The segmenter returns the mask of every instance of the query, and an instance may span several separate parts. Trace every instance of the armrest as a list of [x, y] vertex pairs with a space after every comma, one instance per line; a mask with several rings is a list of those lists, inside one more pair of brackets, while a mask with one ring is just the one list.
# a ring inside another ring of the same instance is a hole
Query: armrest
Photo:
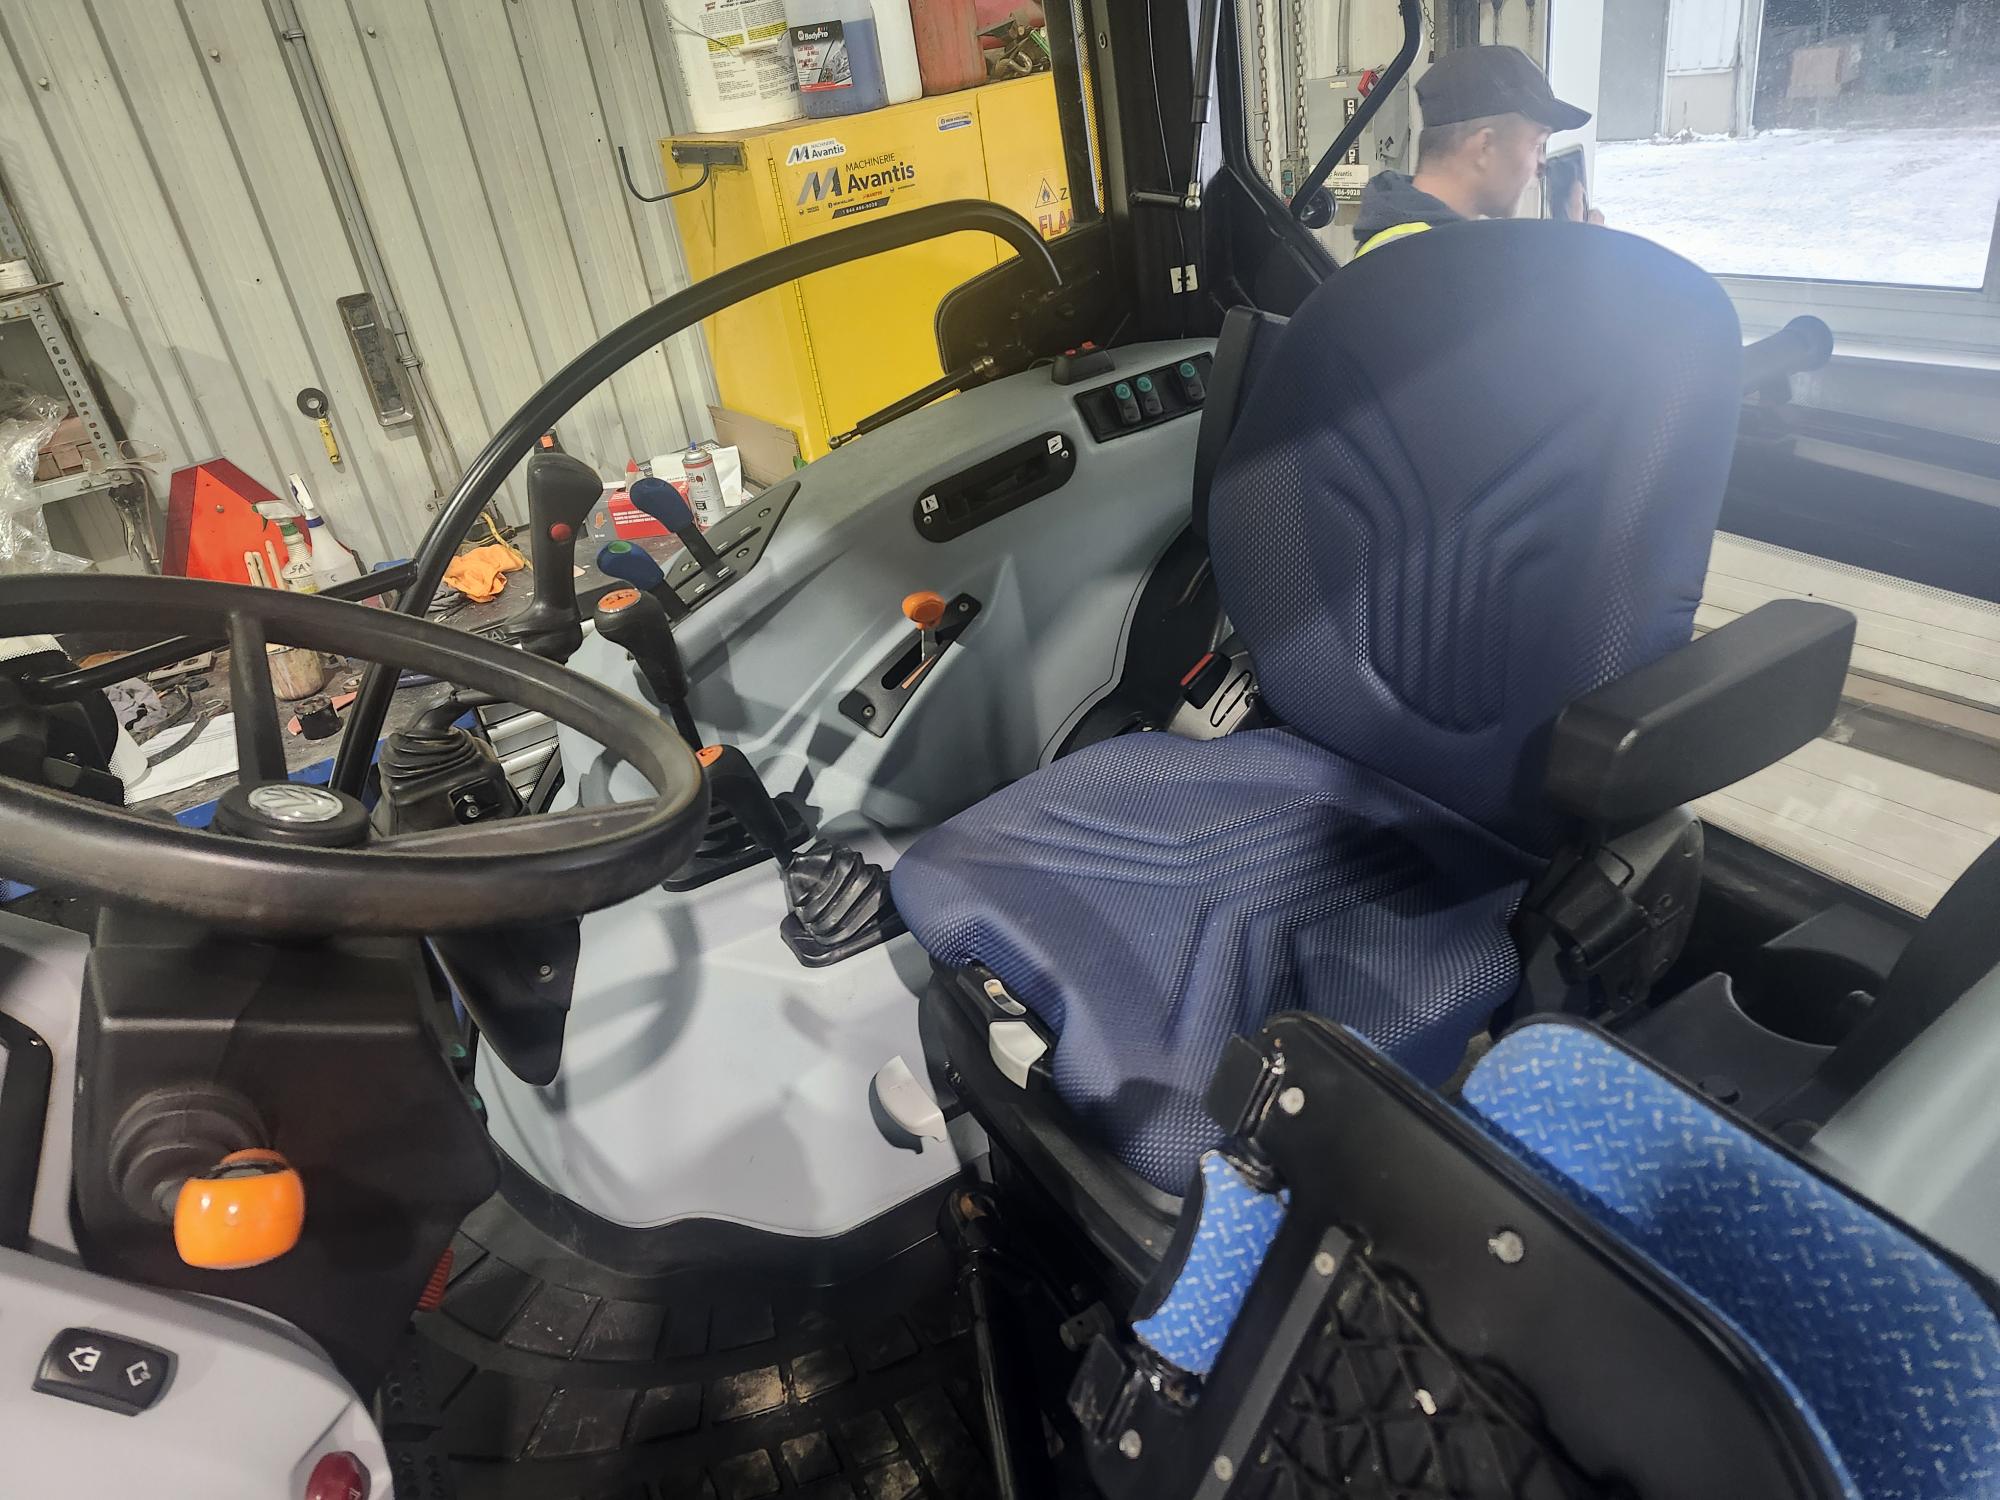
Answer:
[[1855, 630], [1854, 616], [1832, 606], [1799, 600], [1775, 600], [1571, 703], [1556, 720], [1544, 790], [1555, 807], [1601, 827], [1627, 827], [1726, 786], [1776, 761], [1824, 732], [1837, 708]]

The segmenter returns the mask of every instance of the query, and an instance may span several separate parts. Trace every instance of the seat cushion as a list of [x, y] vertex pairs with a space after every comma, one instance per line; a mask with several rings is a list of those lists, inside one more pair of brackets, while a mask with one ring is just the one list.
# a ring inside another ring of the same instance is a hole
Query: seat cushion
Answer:
[[1085, 1131], [1157, 1187], [1179, 1194], [1218, 1130], [1201, 1101], [1225, 1043], [1285, 1010], [1304, 1010], [1351, 1026], [1427, 1081], [1441, 1081], [1518, 979], [1518, 958], [1507, 927], [1535, 862], [1447, 810], [1286, 730], [1262, 730], [1199, 743], [1164, 734], [1125, 735], [1082, 750], [1006, 788], [918, 840], [893, 871], [895, 901], [922, 945], [943, 965], [985, 964], [1057, 1035], [1052, 1061], [1055, 1087]]
[[1851, 1478], [1854, 1493], [1872, 1500], [1992, 1500], [2000, 1495], [2000, 1320], [1967, 1276], [1904, 1228], [1659, 1074], [1611, 1041], [1580, 1025], [1545, 1022], [1521, 1028], [1502, 1040], [1468, 1077], [1463, 1100], [1500, 1139], [1553, 1184], [1736, 1326], [1787, 1380]]

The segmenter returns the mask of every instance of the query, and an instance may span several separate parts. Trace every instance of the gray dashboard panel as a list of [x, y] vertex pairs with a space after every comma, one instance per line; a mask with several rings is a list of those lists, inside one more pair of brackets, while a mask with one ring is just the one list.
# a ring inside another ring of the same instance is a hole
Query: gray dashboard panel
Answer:
[[[820, 823], [888, 865], [914, 835], [1045, 762], [1077, 715], [1117, 683], [1136, 599], [1155, 561], [1188, 522], [1195, 418], [1096, 443], [1064, 388], [1039, 369], [935, 404], [812, 464], [759, 566], [676, 630], [693, 682], [692, 711], [705, 733], [741, 747], [775, 790], [804, 792]], [[920, 1154], [888, 1145], [869, 1116], [868, 1081], [893, 1054], [919, 1059], [915, 1002], [929, 974], [929, 960], [910, 937], [824, 970], [802, 969], [776, 935], [783, 902], [768, 864], [682, 896], [656, 892], [587, 919], [563, 1069], [551, 1086], [534, 1090], [481, 1058], [478, 1080], [497, 1144], [541, 1181], [603, 1217], [633, 1227], [711, 1216], [796, 1235], [838, 1234], [953, 1173], [976, 1141], [926, 1142]], [[926, 540], [914, 521], [918, 498], [941, 479], [1051, 430], [1076, 447], [1076, 471], [1064, 486], [945, 543]], [[910, 632], [899, 603], [916, 589], [975, 596], [982, 609], [880, 739], [840, 714], [841, 697]], [[604, 765], [600, 747], [563, 729], [566, 796], [597, 802], [645, 795], [636, 772]], [[634, 670], [621, 649], [593, 635], [570, 665], [623, 691], [635, 692]], [[1148, 369], [1210, 348], [1193, 340], [1117, 351], [1121, 371]]]
[[[329, 1451], [351, 1451], [370, 1471], [375, 1496], [391, 1492], [387, 1457], [370, 1417], [320, 1353], [261, 1315], [210, 1300], [172, 1297], [19, 1252], [0, 1252], [0, 1434], [5, 1434], [3, 1493], [25, 1497], [109, 1497], [152, 1494], [199, 1496], [206, 1500], [264, 1500], [303, 1493], [314, 1462]], [[71, 1326], [100, 1330], [164, 1349], [176, 1359], [171, 1380], [150, 1408], [131, 1417], [32, 1391], [31, 1382], [52, 1336]]]
[[[756, 570], [676, 630], [693, 681], [692, 708], [702, 729], [736, 744], [755, 761], [785, 760], [810, 773], [814, 803], [832, 818], [856, 812], [888, 831], [926, 828], [1045, 760], [1076, 713], [1116, 684], [1130, 608], [1151, 566], [1188, 520], [1196, 419], [1188, 418], [1101, 444], [1092, 438], [1066, 389], [1037, 369], [935, 404], [817, 461], [799, 474], [801, 489]], [[1064, 487], [947, 543], [928, 542], [911, 519], [919, 496], [943, 478], [1052, 429], [1067, 434], [1077, 450], [1076, 473]], [[975, 596], [983, 608], [886, 737], [877, 740], [838, 714], [840, 696], [908, 631], [899, 602], [915, 589]], [[633, 668], [615, 645], [593, 637], [570, 665], [626, 691]], [[1210, 349], [1208, 341], [1182, 341], [1118, 350], [1120, 370], [1145, 369]], [[597, 747], [565, 730], [561, 739], [566, 765], [578, 769], [597, 759]], [[623, 769], [609, 784], [617, 799], [644, 794], [635, 773]]]
[[2000, 1281], [2000, 1112], [1993, 1109], [1994, 1081], [2000, 1072], [2000, 972], [1996, 969], [1960, 998], [1818, 1131], [1806, 1154], [1858, 1193], [1890, 1210], [1994, 1279]]

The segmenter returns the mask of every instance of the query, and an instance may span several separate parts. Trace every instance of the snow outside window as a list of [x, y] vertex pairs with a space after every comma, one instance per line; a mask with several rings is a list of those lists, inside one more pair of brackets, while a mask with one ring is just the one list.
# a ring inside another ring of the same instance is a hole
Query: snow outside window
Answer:
[[2000, 198], [2000, 0], [1607, 0], [1592, 200], [1613, 225], [1660, 241], [1717, 274], [1968, 289], [1986, 286]]

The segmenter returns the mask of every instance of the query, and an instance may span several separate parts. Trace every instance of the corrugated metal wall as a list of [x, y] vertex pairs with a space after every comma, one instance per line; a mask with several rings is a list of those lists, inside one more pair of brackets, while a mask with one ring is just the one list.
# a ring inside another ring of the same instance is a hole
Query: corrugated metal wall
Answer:
[[[338, 141], [421, 363], [443, 434], [433, 460], [448, 485], [509, 411], [596, 336], [687, 282], [669, 212], [625, 194], [611, 148], [625, 144], [641, 188], [660, 185], [654, 142], [673, 130], [679, 92], [661, 0], [295, 0], [302, 38], [283, 37], [293, 7], [263, 0], [6, 0], [0, 7], [0, 165], [79, 336], [135, 449], [157, 454], [155, 498], [164, 501], [168, 470], [223, 454], [281, 493], [286, 472], [302, 472], [342, 534], [371, 560], [406, 554], [428, 522], [434, 479], [412, 424], [380, 426], [335, 303], [368, 288], [284, 51], [303, 44], [322, 82]], [[635, 362], [558, 428], [565, 446], [608, 473], [705, 430], [712, 385], [698, 333]], [[308, 385], [327, 391], [344, 462], [333, 467], [294, 395]]]
[[1743, 19], [1743, 0], [1671, 0], [1665, 67], [1667, 73], [1725, 70], [1734, 66], [1737, 60]]

